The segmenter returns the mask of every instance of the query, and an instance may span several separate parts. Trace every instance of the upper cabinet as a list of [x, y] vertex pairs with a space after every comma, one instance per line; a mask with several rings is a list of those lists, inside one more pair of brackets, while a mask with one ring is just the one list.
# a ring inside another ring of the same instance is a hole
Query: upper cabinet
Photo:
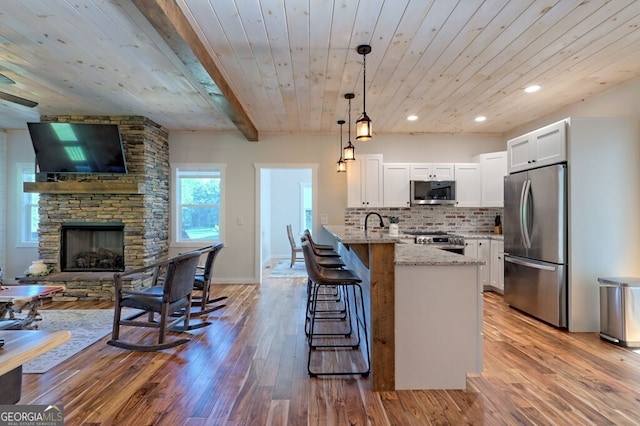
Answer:
[[386, 207], [410, 207], [410, 164], [406, 163], [385, 163], [383, 166], [383, 205]]
[[383, 163], [383, 154], [360, 154], [355, 162], [347, 162], [348, 208], [366, 207], [410, 207], [410, 180], [423, 180], [456, 181], [456, 207], [501, 207], [503, 203], [503, 179], [506, 174], [507, 151], [493, 153], [482, 154], [474, 158], [475, 163]]
[[445, 180], [454, 180], [454, 163], [410, 163], [410, 180], [436, 180], [440, 181]]
[[481, 167], [479, 163], [455, 163], [456, 199], [456, 207], [480, 207], [482, 202], [481, 197], [482, 188], [481, 175]]
[[508, 163], [508, 172], [511, 173], [566, 161], [566, 119], [521, 136], [507, 141]]
[[356, 161], [347, 162], [347, 203], [348, 207], [381, 207], [383, 204], [383, 154], [362, 154], [357, 156]]
[[504, 207], [504, 176], [508, 175], [507, 168], [507, 151], [500, 152], [488, 153], [479, 155], [476, 159], [480, 162], [482, 187], [481, 193], [482, 207]]

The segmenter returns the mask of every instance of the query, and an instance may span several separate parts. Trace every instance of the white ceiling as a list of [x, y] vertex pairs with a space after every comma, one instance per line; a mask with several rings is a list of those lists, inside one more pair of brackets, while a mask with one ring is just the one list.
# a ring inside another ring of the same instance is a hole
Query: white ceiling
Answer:
[[[347, 119], [345, 93], [354, 92], [352, 122], [362, 111], [362, 56], [355, 51], [359, 44], [370, 44], [373, 50], [366, 58], [366, 109], [374, 124], [374, 133], [429, 132], [502, 133], [640, 75], [640, 0], [587, 1], [469, 0], [176, 0], [259, 133], [338, 132], [337, 119]], [[17, 83], [0, 85], [1, 91], [40, 103], [33, 109], [0, 100], [0, 128], [25, 128], [26, 121], [37, 121], [40, 115], [144, 115], [171, 130], [236, 130], [234, 124], [130, 0], [7, 0], [0, 2], [0, 72]], [[522, 88], [534, 83], [543, 86], [536, 94], [524, 94]], [[489, 118], [479, 125], [472, 119], [479, 114]], [[406, 115], [418, 114], [418, 121], [406, 122]]]

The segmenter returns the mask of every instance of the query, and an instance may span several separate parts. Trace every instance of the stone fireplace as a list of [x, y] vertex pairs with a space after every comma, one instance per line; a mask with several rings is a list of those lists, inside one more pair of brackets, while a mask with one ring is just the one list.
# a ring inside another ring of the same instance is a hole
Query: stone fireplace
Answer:
[[60, 268], [62, 272], [78, 271], [82, 272], [113, 271], [124, 271], [125, 267], [124, 260], [124, 224], [116, 222], [78, 223], [63, 223], [61, 229], [61, 237]]
[[[29, 187], [40, 193], [39, 212], [39, 256], [54, 272], [38, 280], [44, 284], [65, 284], [66, 292], [55, 300], [113, 300], [113, 271], [138, 268], [167, 258], [169, 243], [169, 186], [170, 174], [167, 130], [146, 118], [139, 116], [107, 117], [99, 116], [42, 116], [42, 122], [82, 122], [119, 124], [128, 170], [126, 175], [97, 175], [85, 174], [62, 175], [57, 182], [35, 182]], [[143, 287], [146, 283], [134, 281], [129, 284], [134, 288]], [[114, 225], [119, 228], [119, 238], [112, 234]], [[114, 266], [108, 263], [115, 262], [119, 258], [119, 266]], [[89, 240], [80, 244], [81, 237]]]

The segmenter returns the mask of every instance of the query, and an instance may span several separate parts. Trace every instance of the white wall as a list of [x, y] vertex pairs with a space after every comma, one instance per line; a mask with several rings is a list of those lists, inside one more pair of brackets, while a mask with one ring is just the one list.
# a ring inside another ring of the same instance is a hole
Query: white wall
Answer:
[[[261, 192], [262, 202], [260, 223], [271, 223], [271, 192], [272, 188], [271, 179], [271, 174], [270, 170], [265, 170], [262, 174], [260, 182], [261, 182]], [[271, 256], [271, 232], [272, 228], [269, 226], [265, 226], [261, 228], [261, 252], [260, 263], [262, 267], [266, 266]]]
[[[640, 119], [640, 108], [638, 108], [638, 99], [640, 99], [640, 77], [615, 87], [597, 96], [591, 97], [556, 111], [511, 130], [505, 136], [507, 140], [568, 117], [615, 118], [631, 118]], [[530, 96], [536, 97], [535, 93]]]
[[572, 119], [568, 128], [569, 174], [569, 331], [594, 332], [599, 331], [599, 277], [627, 276], [640, 277], [640, 221], [637, 216], [640, 209], [640, 126], [638, 120], [598, 119]]
[[3, 267], [5, 274], [5, 282], [14, 282], [14, 278], [23, 274], [33, 260], [37, 260], [39, 256], [37, 247], [19, 247], [19, 225], [18, 217], [22, 194], [21, 191], [22, 183], [18, 181], [18, 174], [16, 164], [20, 162], [33, 163], [35, 168], [35, 157], [28, 130], [17, 131], [7, 131], [7, 144], [6, 179], [3, 186], [6, 190], [6, 213], [5, 244], [6, 262]]
[[300, 207], [302, 202], [301, 191], [301, 184], [311, 184], [312, 176], [311, 169], [287, 169], [278, 168], [274, 169], [270, 169], [271, 175], [271, 197], [270, 201], [271, 217], [271, 222], [263, 222], [264, 226], [270, 227], [272, 231], [271, 238], [271, 251], [273, 257], [289, 258], [291, 253], [290, 245], [286, 233], [286, 225], [291, 223], [294, 236], [296, 242], [304, 229], [300, 212]]

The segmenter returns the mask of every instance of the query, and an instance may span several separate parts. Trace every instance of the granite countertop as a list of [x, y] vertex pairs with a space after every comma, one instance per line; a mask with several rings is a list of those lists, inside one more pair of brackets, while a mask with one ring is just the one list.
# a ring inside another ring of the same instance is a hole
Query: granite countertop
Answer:
[[451, 266], [474, 265], [485, 265], [485, 261], [476, 259], [458, 254], [449, 252], [425, 245], [421, 244], [397, 244], [395, 248], [395, 264], [398, 266]]
[[484, 261], [449, 252], [425, 245], [403, 243], [402, 240], [407, 236], [390, 236], [387, 230], [371, 230], [366, 232], [360, 229], [348, 228], [341, 225], [323, 225], [325, 229], [344, 245], [357, 244], [395, 243], [395, 264], [398, 266], [449, 266], [472, 265], [483, 265], [487, 262]]
[[374, 229], [366, 231], [359, 229], [350, 227], [348, 228], [342, 225], [323, 225], [323, 227], [339, 241], [345, 244], [388, 243], [396, 243], [401, 241], [401, 236], [390, 236], [387, 229]]
[[504, 234], [497, 234], [490, 232], [457, 232], [453, 231], [455, 232], [450, 232], [450, 234], [461, 236], [467, 239], [487, 239], [500, 240], [500, 241], [504, 240]]

